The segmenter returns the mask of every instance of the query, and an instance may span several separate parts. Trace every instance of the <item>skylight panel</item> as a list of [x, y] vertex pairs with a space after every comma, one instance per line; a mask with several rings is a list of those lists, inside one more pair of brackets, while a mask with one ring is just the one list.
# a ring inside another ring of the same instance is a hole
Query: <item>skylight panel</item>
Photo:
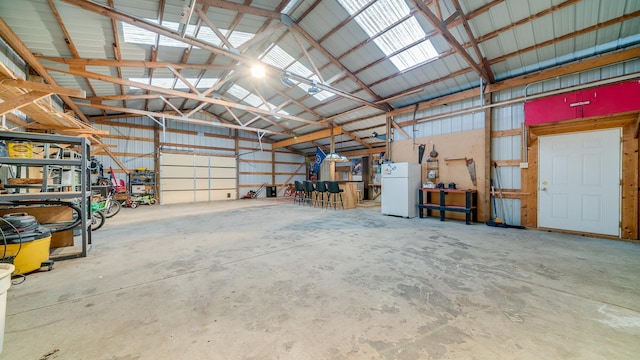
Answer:
[[[188, 89], [188, 86], [184, 82], [179, 79], [173, 78], [164, 78], [154, 77], [151, 81], [150, 85], [160, 87], [167, 89]], [[201, 89], [208, 88], [214, 85], [218, 78], [202, 78], [196, 87]], [[129, 78], [130, 81], [138, 82], [146, 84], [149, 84], [149, 78]], [[186, 80], [193, 85], [199, 80], [196, 78], [187, 78]], [[134, 86], [130, 86], [133, 90], [138, 88]], [[173, 85], [175, 80], [175, 88]]]
[[[156, 42], [156, 33], [123, 22], [123, 34], [125, 42], [146, 45], [154, 45]], [[196, 38], [211, 44], [218, 46], [222, 46], [222, 42], [214, 32], [208, 26], [201, 26]], [[233, 31], [229, 37], [229, 42], [236, 48], [252, 38], [255, 34], [239, 31]], [[181, 41], [164, 36], [160, 36], [159, 45], [170, 47], [176, 47], [185, 48], [189, 45]], [[179, 27], [179, 22], [163, 21], [162, 27], [177, 31]], [[187, 27], [186, 35], [193, 36], [195, 33], [196, 25], [190, 24]], [[221, 33], [226, 35], [229, 30], [225, 29], [220, 29]], [[158, 22], [153, 19], [144, 19], [157, 24]]]
[[[153, 77], [151, 81], [151, 85], [168, 89], [172, 87], [175, 79], [173, 78], [161, 78]], [[180, 80], [178, 80], [175, 87], [177, 89], [183, 88], [187, 88], [186, 84], [185, 84]]]
[[257, 95], [250, 93], [248, 96], [243, 99], [243, 101], [249, 104], [254, 107], [261, 108], [266, 108], [263, 103], [261, 99]]
[[298, 61], [294, 62], [289, 68], [287, 68], [291, 73], [299, 75], [303, 77], [309, 77], [312, 75], [314, 75], [312, 71]]
[[272, 49], [263, 56], [261, 60], [267, 64], [277, 67], [282, 69], [287, 67], [296, 60], [288, 53], [280, 47], [276, 45], [272, 47]]
[[347, 11], [350, 15], [352, 15], [372, 0], [338, 0], [338, 1]]
[[425, 34], [422, 28], [420, 27], [415, 18], [412, 17], [374, 39], [375, 42], [385, 54], [389, 55], [394, 52], [400, 49], [418, 41], [424, 38]]
[[[231, 44], [236, 48], [237, 48], [252, 38], [255, 34], [239, 31], [238, 32], [237, 30], [232, 32], [230, 36], [228, 36], [228, 39]], [[227, 36], [226, 33], [227, 35], [228, 30], [226, 30], [222, 32]]]
[[[206, 89], [210, 88], [215, 85], [215, 83], [220, 79], [216, 78], [201, 78], [199, 82], [197, 83], [196, 88], [206, 88]], [[190, 80], [192, 84], [195, 84], [196, 79], [192, 79], [187, 79]]]
[[250, 94], [247, 90], [240, 86], [233, 84], [235, 85], [231, 86], [227, 92], [231, 95], [241, 100], [242, 100]]
[[[409, 14], [410, 10], [404, 0], [381, 0], [374, 3], [359, 14], [354, 19], [370, 37], [374, 38], [374, 42], [386, 56], [390, 56], [389, 60], [401, 71], [426, 61], [439, 55], [429, 40], [425, 40], [426, 35], [423, 29], [413, 16], [391, 28], [390, 26]], [[338, 0], [343, 7], [352, 15], [358, 11], [370, 1], [363, 0]], [[396, 55], [399, 50], [416, 43], [418, 44]]]
[[376, 2], [361, 13], [355, 17], [355, 21], [366, 31], [369, 36], [373, 36], [378, 34], [403, 17], [409, 14], [409, 9], [404, 1], [405, 0], [382, 0]]
[[127, 23], [122, 23], [123, 29], [123, 33], [124, 41], [128, 43], [151, 45], [155, 44], [157, 34], [154, 32], [131, 25]]
[[429, 40], [427, 40], [422, 43], [412, 47], [394, 56], [390, 57], [390, 61], [401, 71], [421, 63], [439, 55]]
[[198, 39], [217, 46], [221, 46], [221, 41], [217, 35], [208, 27], [201, 27], [196, 38]]

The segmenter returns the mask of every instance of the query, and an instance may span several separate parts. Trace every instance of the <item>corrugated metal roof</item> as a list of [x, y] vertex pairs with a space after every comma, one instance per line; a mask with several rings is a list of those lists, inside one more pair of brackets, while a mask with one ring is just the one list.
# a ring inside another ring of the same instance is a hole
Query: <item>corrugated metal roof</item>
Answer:
[[[381, 110], [368, 106], [362, 111], [349, 111], [362, 106], [364, 101], [375, 101], [414, 90], [413, 94], [390, 101], [394, 109], [478, 86], [480, 76], [457, 52], [402, 72], [389, 60], [355, 20], [342, 24], [350, 16], [336, 0], [318, 2], [300, 1], [290, 16], [306, 34], [285, 26], [271, 32], [246, 53], [254, 57], [265, 52], [276, 40], [279, 47], [311, 72], [317, 67], [325, 80], [338, 76], [329, 86], [361, 98], [362, 102], [336, 95], [324, 100], [308, 95], [299, 87], [288, 88], [279, 81], [282, 74], [275, 70], [263, 83], [241, 75], [233, 79], [223, 90], [223, 97], [232, 98], [226, 90], [234, 83], [253, 91], [252, 83], [262, 99], [274, 106], [289, 102], [282, 110], [292, 115], [316, 121], [319, 117], [334, 117], [335, 124], [345, 124], [359, 136], [377, 123], [369, 123], [369, 117]], [[459, 0], [462, 11], [468, 16], [468, 24], [496, 79], [512, 77], [592, 56], [640, 44], [640, 0], [601, 1], [585, 0], [570, 3], [565, 0], [520, 1]], [[0, 15], [33, 53], [70, 59], [72, 55], [61, 29], [46, 0], [0, 1]], [[81, 58], [114, 60], [113, 31], [110, 18], [84, 10], [60, 0], [53, 0]], [[206, 16], [223, 32], [233, 25], [237, 35], [247, 36], [270, 24], [279, 23], [279, 14], [274, 11], [281, 3], [267, 0], [254, 0], [247, 8], [238, 1], [219, 5], [227, 8], [207, 7]], [[166, 0], [162, 10], [160, 0], [114, 0], [116, 10], [144, 19], [158, 19], [161, 15], [165, 26], [176, 26], [184, 0]], [[242, 61], [194, 47], [185, 59], [188, 64], [204, 64], [213, 59], [213, 64], [237, 66], [237, 71], [206, 70], [204, 79], [216, 79], [232, 73], [237, 76], [252, 61]], [[151, 45], [125, 43], [123, 36], [123, 25], [118, 20], [117, 28], [120, 38], [120, 52], [124, 60], [150, 61]], [[436, 50], [444, 54], [454, 49], [417, 8], [413, 15], [426, 33], [437, 33], [429, 38]], [[163, 78], [173, 78], [173, 73], [164, 68], [121, 67], [123, 78], [147, 78], [152, 71], [155, 83]], [[448, 30], [474, 60], [478, 60], [459, 18], [452, 18], [455, 26], [449, 25]], [[165, 46], [164, 41], [157, 51], [157, 61], [180, 63], [187, 47]], [[92, 94], [86, 80], [51, 70], [52, 77], [62, 86], [82, 89]], [[120, 95], [120, 86], [97, 80], [88, 80], [98, 96]], [[285, 127], [302, 133], [324, 128], [293, 120], [269, 118]], [[167, 105], [158, 99], [148, 101], [128, 99], [126, 105], [133, 108], [159, 111]], [[451, 0], [440, 0], [439, 4], [443, 19], [449, 18], [456, 11]], [[213, 105], [207, 109], [233, 123], [237, 122], [223, 106]], [[171, 103], [188, 111], [200, 103], [194, 100], [171, 99]], [[115, 67], [87, 67], [85, 70], [116, 77]], [[204, 72], [199, 69], [182, 69], [182, 75], [194, 80]], [[259, 119], [250, 125], [280, 131], [284, 129]], [[245, 123], [256, 116], [236, 108], [233, 112]], [[221, 43], [203, 21], [201, 34], [208, 33], [210, 42]], [[42, 60], [45, 66], [66, 70], [69, 66]], [[100, 110], [83, 107], [88, 115], [103, 114]], [[127, 86], [124, 90], [131, 94], [147, 93]], [[321, 43], [323, 49], [316, 49], [309, 37]], [[122, 100], [104, 103], [122, 107]], [[190, 25], [197, 24], [198, 15], [194, 13]], [[271, 11], [268, 17], [261, 16], [262, 10]], [[304, 18], [300, 18], [311, 6], [315, 6]], [[304, 45], [302, 49], [291, 33]], [[353, 79], [344, 72], [349, 72], [359, 80]], [[609, 26], [596, 26], [609, 21]]]

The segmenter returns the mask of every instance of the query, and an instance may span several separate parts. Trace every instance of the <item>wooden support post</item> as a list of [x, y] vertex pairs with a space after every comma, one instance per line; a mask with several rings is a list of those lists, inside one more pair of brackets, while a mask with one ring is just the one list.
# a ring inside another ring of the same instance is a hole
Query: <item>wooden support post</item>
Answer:
[[[484, 110], [485, 123], [484, 128], [484, 144], [485, 150], [484, 157], [485, 155], [484, 164], [484, 175], [485, 179], [483, 192], [484, 196], [479, 199], [480, 207], [478, 213], [485, 215], [480, 218], [480, 221], [486, 221], [490, 220], [492, 212], [491, 211], [491, 191], [490, 187], [491, 171], [491, 155], [492, 151], [491, 144], [492, 116], [492, 109], [488, 107]], [[490, 105], [492, 101], [491, 93], [482, 94], [486, 105]]]
[[160, 182], [161, 184], [160, 177], [160, 148], [161, 150], [160, 132], [161, 130], [159, 124], [154, 121], [154, 170], [156, 174], [156, 178], [154, 186], [155, 187], [154, 192], [157, 202], [159, 203], [161, 202], [160, 195]]

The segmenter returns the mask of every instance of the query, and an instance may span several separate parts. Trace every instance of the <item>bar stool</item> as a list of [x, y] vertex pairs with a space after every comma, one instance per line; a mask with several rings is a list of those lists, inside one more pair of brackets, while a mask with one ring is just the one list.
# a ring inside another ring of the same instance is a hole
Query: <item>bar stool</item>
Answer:
[[326, 182], [327, 188], [327, 190], [329, 194], [328, 199], [327, 206], [330, 206], [331, 201], [331, 197], [333, 194], [333, 200], [334, 210], [337, 209], [337, 197], [339, 196], [342, 208], [343, 209], [344, 209], [344, 205], [342, 197], [343, 189], [341, 189], [336, 181], [328, 181]]
[[356, 190], [356, 195], [357, 195], [356, 199], [356, 203], [358, 204], [362, 204], [363, 202], [363, 191], [361, 190]]
[[303, 185], [300, 181], [295, 181], [294, 184], [294, 204], [299, 203], [297, 204], [301, 204], [304, 200], [304, 196], [305, 192]]
[[314, 186], [312, 181], [306, 180], [303, 183], [305, 197], [304, 201], [309, 203], [309, 205], [312, 205], [313, 201], [313, 197], [315, 190]]
[[325, 193], [327, 193], [327, 189], [325, 181], [316, 181], [315, 188], [316, 189], [315, 196], [316, 194], [315, 201], [317, 206], [318, 202], [318, 198], [320, 197], [321, 205], [323, 208], [325, 205]]

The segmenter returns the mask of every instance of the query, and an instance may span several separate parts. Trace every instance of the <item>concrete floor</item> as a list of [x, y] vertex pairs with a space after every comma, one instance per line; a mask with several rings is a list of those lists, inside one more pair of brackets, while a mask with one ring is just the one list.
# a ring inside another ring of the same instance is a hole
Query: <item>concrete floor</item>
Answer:
[[57, 262], [53, 271], [30, 274], [25, 283], [9, 288], [3, 359], [482, 359], [638, 359], [640, 352], [640, 244], [527, 230], [506, 229], [433, 219], [406, 219], [379, 215], [379, 207], [340, 211], [326, 210], [265, 199], [256, 199], [184, 206], [147, 206], [124, 210], [93, 235], [94, 245], [88, 258]]

